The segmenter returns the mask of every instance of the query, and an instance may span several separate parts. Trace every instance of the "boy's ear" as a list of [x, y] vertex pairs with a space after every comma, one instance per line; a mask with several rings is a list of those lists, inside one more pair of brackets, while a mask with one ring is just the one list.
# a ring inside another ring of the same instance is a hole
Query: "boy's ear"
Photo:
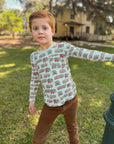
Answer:
[[30, 28], [30, 33], [32, 33], [32, 30]]
[[55, 33], [55, 27], [52, 31], [52, 35], [56, 34]]

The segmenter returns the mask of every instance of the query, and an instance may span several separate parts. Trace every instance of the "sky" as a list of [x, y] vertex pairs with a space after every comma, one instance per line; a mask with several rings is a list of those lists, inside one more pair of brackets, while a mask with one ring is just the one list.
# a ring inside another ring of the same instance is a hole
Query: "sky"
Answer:
[[15, 0], [5, 0], [6, 5], [8, 8], [17, 9], [21, 9], [21, 6], [19, 2]]

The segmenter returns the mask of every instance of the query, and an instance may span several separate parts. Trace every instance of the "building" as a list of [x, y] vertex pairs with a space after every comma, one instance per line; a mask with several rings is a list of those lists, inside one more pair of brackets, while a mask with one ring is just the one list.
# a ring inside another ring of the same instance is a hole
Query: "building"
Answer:
[[94, 34], [94, 25], [90, 22], [92, 21], [88, 21], [87, 16], [83, 13], [79, 13], [75, 15], [73, 14], [71, 9], [65, 9], [62, 13], [58, 13], [58, 14], [56, 18], [56, 28], [54, 38], [65, 39], [79, 39], [84, 38], [84, 35], [87, 34]]

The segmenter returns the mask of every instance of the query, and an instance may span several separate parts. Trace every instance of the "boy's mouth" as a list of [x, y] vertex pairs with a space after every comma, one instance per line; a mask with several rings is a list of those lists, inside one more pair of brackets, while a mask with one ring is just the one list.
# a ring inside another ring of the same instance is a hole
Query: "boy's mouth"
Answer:
[[46, 37], [37, 37], [40, 39], [44, 39]]

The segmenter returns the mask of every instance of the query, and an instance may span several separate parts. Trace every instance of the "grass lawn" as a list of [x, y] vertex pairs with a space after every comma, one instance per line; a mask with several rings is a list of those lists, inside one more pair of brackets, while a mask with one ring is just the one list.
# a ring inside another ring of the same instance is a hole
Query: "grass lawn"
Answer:
[[98, 44], [110, 45], [114, 46], [114, 40], [110, 40], [112, 41], [109, 41], [97, 43]]
[[[36, 96], [36, 106], [38, 111], [38, 115], [30, 115], [28, 105], [29, 107], [29, 87], [31, 71], [30, 59], [30, 55], [36, 48], [31, 47], [13, 48], [15, 47], [5, 48], [0, 47], [0, 52], [0, 144], [32, 144], [33, 133], [39, 117], [43, 104], [43, 99], [42, 88], [40, 84], [37, 98]], [[79, 102], [78, 113], [78, 117], [79, 135], [81, 144], [100, 144], [103, 135], [105, 124], [103, 117], [103, 113], [109, 108], [110, 104], [110, 95], [114, 89], [114, 63], [107, 62], [96, 62], [79, 59], [71, 57], [69, 59], [69, 63], [71, 70], [72, 76], [77, 85], [78, 96]], [[54, 123], [52, 127], [46, 143], [49, 144], [68, 144], [69, 142], [64, 120], [61, 114]], [[95, 49], [111, 53], [114, 53], [114, 48], [106, 48], [100, 47]]]
[[112, 41], [107, 41], [106, 44], [113, 45], [114, 45], [114, 40]]

